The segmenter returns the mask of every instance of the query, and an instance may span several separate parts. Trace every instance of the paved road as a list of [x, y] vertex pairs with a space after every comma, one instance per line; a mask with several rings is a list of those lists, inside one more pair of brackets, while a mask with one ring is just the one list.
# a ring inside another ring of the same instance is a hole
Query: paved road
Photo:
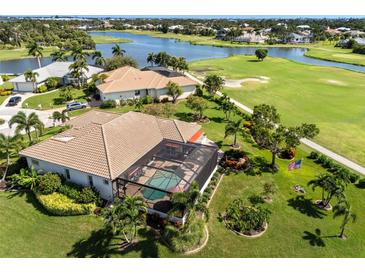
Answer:
[[22, 94], [15, 94], [22, 97], [22, 101], [16, 106], [7, 106], [8, 100], [9, 100], [11, 96], [4, 101], [0, 106], [0, 117], [5, 120], [4, 124], [0, 125], [0, 133], [2, 133], [6, 135], [13, 135], [15, 130], [15, 125], [11, 128], [9, 128], [8, 123], [11, 117], [15, 115], [18, 111], [23, 111], [28, 115], [33, 112], [35, 112], [39, 117], [46, 127], [49, 127], [53, 125], [53, 121], [49, 118], [53, 112], [55, 110], [42, 111], [31, 109], [25, 109], [21, 107], [22, 102], [28, 98], [36, 95], [32, 93], [24, 93]]
[[[365, 175], [365, 168], [350, 160], [314, 142], [308, 139], [304, 138], [301, 141], [301, 142], [311, 148], [319, 152], [351, 169], [363, 175]], [[232, 102], [237, 106], [247, 112], [251, 114], [253, 113], [253, 110], [250, 108], [235, 100], [231, 98], [231, 102]], [[197, 78], [188, 73], [186, 73], [187, 76], [201, 84], [203, 84], [203, 82]], [[217, 95], [222, 96], [222, 93], [218, 92]]]

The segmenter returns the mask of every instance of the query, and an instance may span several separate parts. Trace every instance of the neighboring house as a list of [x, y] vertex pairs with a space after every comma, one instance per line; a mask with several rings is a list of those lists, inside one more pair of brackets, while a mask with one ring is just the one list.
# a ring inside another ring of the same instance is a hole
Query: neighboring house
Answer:
[[351, 28], [345, 27], [338, 27], [340, 28], [337, 28], [335, 29], [341, 32], [344, 32], [351, 31]]
[[[353, 39], [358, 45], [362, 46], [365, 46], [365, 38], [362, 38], [359, 37], [355, 38], [350, 38]], [[338, 42], [336, 46], [343, 47], [347, 47], [347, 45], [349, 41], [349, 39], [343, 39]]]
[[139, 196], [144, 198], [151, 212], [166, 213], [166, 204], [170, 201], [171, 193], [187, 191], [193, 182], [197, 182], [201, 191], [205, 189], [211, 178], [217, 166], [218, 156], [218, 147], [214, 145], [207, 145], [210, 141], [205, 137], [200, 125], [181, 121], [161, 118], [137, 112], [129, 112], [122, 115], [100, 111], [90, 111], [67, 122], [72, 128], [21, 151], [20, 155], [26, 158], [29, 167], [34, 166], [38, 171], [53, 172], [63, 175], [68, 181], [84, 186], [92, 186], [98, 191], [103, 199], [111, 201], [124, 195]]
[[312, 28], [308, 25], [298, 25], [296, 28], [301, 31], [305, 30], [309, 30]]
[[[71, 84], [76, 82], [76, 79], [72, 78], [69, 67], [73, 62], [53, 62], [53, 63], [38, 69], [33, 70], [33, 72], [38, 72], [37, 81], [35, 82], [26, 81], [24, 74], [23, 74], [8, 81], [13, 83], [14, 91], [23, 92], [30, 92], [35, 90], [36, 86], [40, 87], [39, 86], [45, 83], [48, 78], [55, 77], [60, 79], [60, 84], [63, 85]], [[85, 71], [84, 76], [84, 80], [91, 79], [92, 75], [97, 74], [103, 71], [103, 69], [96, 67], [92, 66], [88, 66], [88, 71]]]
[[233, 39], [235, 40], [232, 41], [236, 42], [253, 43], [265, 43], [265, 42], [268, 38], [269, 37], [260, 34], [252, 33], [247, 32]]
[[216, 39], [220, 39], [220, 40], [224, 39], [229, 32], [231, 30], [228, 28], [222, 28], [218, 30], [216, 34]]
[[291, 33], [286, 37], [285, 42], [288, 43], [310, 43], [311, 41], [311, 36], [309, 35], [304, 35], [295, 33]]
[[104, 73], [108, 76], [103, 83], [97, 86], [102, 101], [109, 100], [114, 100], [116, 101], [129, 99], [140, 98], [148, 95], [154, 98], [160, 98], [169, 97], [167, 86], [170, 81], [176, 83], [183, 89], [183, 93], [179, 98], [185, 98], [189, 95], [195, 92], [196, 86], [199, 84], [186, 76], [177, 76], [167, 77], [161, 73], [150, 70], [140, 70], [130, 66], [126, 66], [106, 73]]

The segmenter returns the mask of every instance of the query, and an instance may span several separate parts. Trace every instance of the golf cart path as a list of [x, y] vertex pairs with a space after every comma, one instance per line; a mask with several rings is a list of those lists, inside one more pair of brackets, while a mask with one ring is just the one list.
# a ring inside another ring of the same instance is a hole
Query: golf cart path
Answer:
[[[365, 175], [365, 168], [354, 162], [328, 149], [308, 139], [304, 138], [303, 137], [300, 141], [307, 146], [319, 152], [351, 169], [363, 175]], [[235, 104], [238, 107], [251, 114], [253, 113], [253, 110], [250, 108], [235, 100], [231, 98], [231, 102]], [[197, 81], [199, 84], [203, 85], [204, 83], [200, 80], [192, 75], [188, 73], [184, 73], [193, 80]], [[220, 92], [216, 93], [220, 96], [224, 95]]]

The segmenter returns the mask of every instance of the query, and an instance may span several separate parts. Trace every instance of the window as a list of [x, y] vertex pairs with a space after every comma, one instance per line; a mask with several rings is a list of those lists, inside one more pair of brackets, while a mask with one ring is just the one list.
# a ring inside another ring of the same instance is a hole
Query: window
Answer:
[[140, 91], [138, 90], [136, 91], [135, 92], [135, 96], [139, 96], [140, 95]]
[[88, 175], [88, 181], [90, 186], [93, 186], [93, 177], [90, 175]]
[[69, 169], [65, 169], [66, 177], [66, 179], [70, 180], [71, 178]]
[[146, 96], [150, 95], [149, 94], [149, 92], [147, 88], [146, 90]]
[[104, 180], [104, 184], [108, 185], [109, 184], [108, 180]]
[[34, 159], [32, 159], [31, 162], [32, 165], [35, 166], [39, 166], [39, 161]]

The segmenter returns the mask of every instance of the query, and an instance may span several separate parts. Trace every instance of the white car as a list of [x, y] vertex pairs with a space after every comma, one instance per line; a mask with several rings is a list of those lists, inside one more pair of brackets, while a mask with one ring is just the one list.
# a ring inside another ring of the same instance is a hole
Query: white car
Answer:
[[67, 108], [66, 106], [67, 111], [77, 110], [78, 109], [82, 109], [87, 107], [87, 103], [75, 102], [74, 102], [67, 104]]

